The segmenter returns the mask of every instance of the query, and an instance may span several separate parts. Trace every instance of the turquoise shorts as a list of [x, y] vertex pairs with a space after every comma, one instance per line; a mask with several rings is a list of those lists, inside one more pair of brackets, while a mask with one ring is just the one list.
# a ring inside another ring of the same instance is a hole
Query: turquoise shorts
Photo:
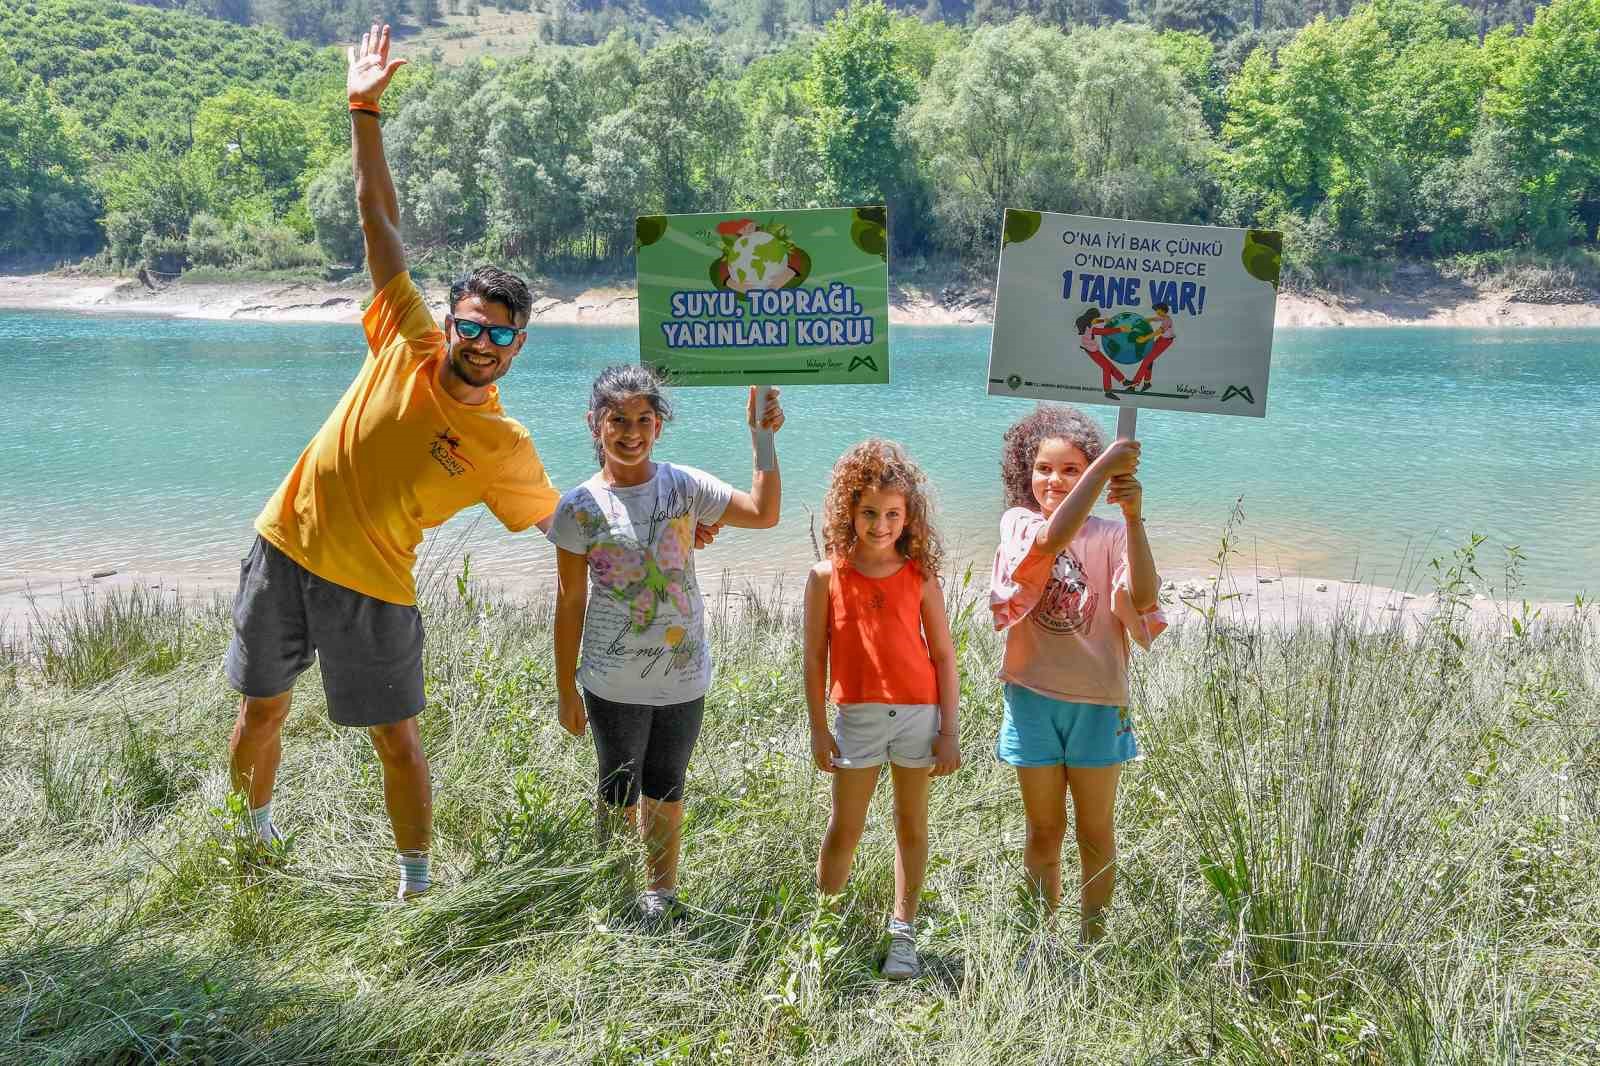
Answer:
[[1136, 758], [1139, 753], [1128, 709], [1109, 705], [1074, 703], [1052, 698], [1008, 682], [1004, 687], [1004, 718], [995, 748], [996, 755], [1002, 762], [1019, 767], [1065, 766], [1091, 768], [1121, 764]]

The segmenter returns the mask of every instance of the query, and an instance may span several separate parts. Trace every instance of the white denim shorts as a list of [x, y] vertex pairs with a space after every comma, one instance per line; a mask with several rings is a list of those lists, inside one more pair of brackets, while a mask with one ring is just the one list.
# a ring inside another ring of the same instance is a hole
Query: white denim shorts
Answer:
[[887, 761], [903, 767], [928, 767], [933, 765], [932, 749], [939, 725], [939, 711], [936, 705], [919, 705], [865, 703], [840, 705], [836, 716], [834, 733], [841, 754], [835, 765], [848, 769], [878, 766]]

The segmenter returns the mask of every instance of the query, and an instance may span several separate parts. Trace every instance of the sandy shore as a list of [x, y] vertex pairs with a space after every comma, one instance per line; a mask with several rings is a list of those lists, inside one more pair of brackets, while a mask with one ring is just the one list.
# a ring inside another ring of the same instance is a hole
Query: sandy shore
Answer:
[[[288, 322], [357, 323], [370, 289], [360, 273], [340, 282], [176, 282], [154, 289], [135, 279], [101, 278], [60, 273], [0, 276], [0, 308], [120, 314], [147, 314], [167, 317]], [[1277, 327], [1371, 326], [1546, 327], [1600, 327], [1600, 302], [1589, 293], [1524, 293], [1512, 291], [1482, 291], [1430, 275], [1385, 291], [1309, 294], [1284, 292], [1277, 297]], [[992, 296], [986, 288], [915, 275], [891, 285], [890, 321], [900, 325], [985, 324], [991, 320]], [[637, 323], [637, 298], [631, 286], [545, 282], [535, 286], [534, 321], [547, 324], [630, 325]], [[424, 293], [440, 315], [447, 297], [444, 285], [429, 282]]]
[[[1317, 578], [1242, 568], [1221, 576], [1209, 569], [1172, 570], [1164, 574], [1159, 598], [1171, 624], [1200, 623], [1214, 607], [1218, 620], [1232, 626], [1286, 628], [1302, 623], [1327, 623], [1337, 619], [1355, 619], [1371, 630], [1398, 624], [1411, 628], [1428, 620], [1439, 604], [1433, 593], [1414, 593], [1362, 582]], [[55, 572], [0, 578], [0, 639], [28, 641], [29, 630], [47, 623], [61, 612], [117, 591], [125, 595], [136, 589], [157, 597], [204, 601], [217, 597], [231, 601], [238, 581], [237, 566], [177, 574], [110, 571]], [[747, 580], [735, 572], [701, 578], [708, 606], [727, 601], [736, 604], [752, 589], [765, 598], [781, 586], [786, 598], [798, 603], [805, 569], [797, 568], [791, 575]], [[482, 590], [522, 604], [547, 599], [553, 594], [550, 578], [498, 581], [492, 574], [485, 578]], [[1507, 626], [1523, 607], [1479, 593], [1469, 601], [1474, 625], [1490, 631]], [[1549, 619], [1572, 613], [1573, 602], [1539, 601], [1527, 605]]]
[[1424, 297], [1387, 296], [1347, 297], [1328, 294], [1311, 295], [1294, 293], [1279, 294], [1275, 320], [1276, 327], [1376, 326], [1491, 327], [1600, 327], [1600, 302], [1592, 300], [1579, 303], [1529, 303], [1516, 292], [1491, 292], [1465, 296], [1455, 303]]

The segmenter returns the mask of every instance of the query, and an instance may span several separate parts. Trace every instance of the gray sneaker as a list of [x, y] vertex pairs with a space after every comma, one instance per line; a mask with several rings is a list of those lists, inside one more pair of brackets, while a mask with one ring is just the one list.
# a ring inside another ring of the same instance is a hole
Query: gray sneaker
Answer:
[[880, 971], [883, 978], [896, 981], [915, 979], [921, 972], [921, 964], [913, 935], [896, 931], [891, 933], [885, 958]]

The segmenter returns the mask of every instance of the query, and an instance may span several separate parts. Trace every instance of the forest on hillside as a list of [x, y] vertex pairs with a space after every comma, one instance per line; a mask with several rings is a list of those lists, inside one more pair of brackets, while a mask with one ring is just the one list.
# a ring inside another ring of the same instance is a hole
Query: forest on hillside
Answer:
[[[1243, 7], [1218, 0], [1073, 0], [891, 8], [875, 0], [844, 9], [776, 0], [766, 48], [734, 40], [759, 3], [648, 0], [660, 33], [616, 31], [590, 46], [540, 42], [555, 15], [622, 10], [600, 2], [549, 9], [520, 52], [447, 65], [413, 53], [385, 102], [385, 135], [410, 247], [420, 263], [496, 258], [539, 272], [627, 268], [636, 213], [888, 203], [895, 255], [991, 266], [1005, 205], [1167, 221], [1283, 228], [1290, 277], [1307, 282], [1339, 266], [1408, 257], [1592, 254], [1600, 217], [1600, 0], [1557, 0], [1539, 9], [1452, 0], [1377, 0], [1349, 9], [1261, 0]], [[312, 43], [347, 33], [345, 22], [286, 38], [281, 14], [295, 3], [326, 16], [428, 18], [414, 5], [372, 0], [185, 0], [176, 11], [99, 0], [26, 0], [0, 7], [0, 255], [99, 255], [108, 266], [143, 264], [155, 270], [316, 268], [359, 261], [340, 50]]]
[[[265, 25], [289, 36], [326, 43], [349, 39], [375, 21], [428, 27], [446, 22], [451, 15], [475, 15], [484, 10], [540, 12], [544, 40], [567, 44], [597, 43], [618, 29], [645, 45], [662, 32], [704, 32], [736, 45], [781, 43], [788, 37], [820, 27], [849, 4], [847, 0], [135, 0], [154, 7], [191, 13], [244, 25]], [[1350, 14], [1351, 0], [911, 0], [887, 4], [892, 11], [960, 26], [1005, 22], [1024, 14], [1061, 29], [1133, 21], [1159, 29], [1198, 30], [1220, 44], [1246, 32], [1295, 30], [1321, 17], [1334, 18]], [[1481, 35], [1507, 23], [1519, 29], [1532, 22], [1537, 5], [1529, 0], [1468, 0]]]

